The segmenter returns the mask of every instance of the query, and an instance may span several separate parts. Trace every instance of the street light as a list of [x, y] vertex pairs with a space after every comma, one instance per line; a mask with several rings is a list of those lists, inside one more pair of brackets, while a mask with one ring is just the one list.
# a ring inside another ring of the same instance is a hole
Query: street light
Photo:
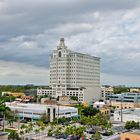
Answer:
[[122, 108], [123, 110], [122, 102], [123, 104], [123, 97], [121, 93], [121, 122], [123, 122], [123, 113]]

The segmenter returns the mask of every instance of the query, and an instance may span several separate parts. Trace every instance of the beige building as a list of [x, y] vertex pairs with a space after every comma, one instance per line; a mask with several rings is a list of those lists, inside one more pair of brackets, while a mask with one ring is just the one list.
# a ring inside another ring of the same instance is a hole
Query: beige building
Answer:
[[98, 108], [100, 110], [101, 114], [108, 115], [110, 114], [110, 106], [104, 103], [105, 102], [100, 102], [98, 101], [94, 103], [93, 102], [93, 107]]
[[102, 86], [101, 89], [101, 99], [106, 100], [110, 99], [108, 97], [108, 96], [113, 94], [114, 92], [114, 91], [113, 87], [109, 86]]
[[25, 95], [23, 92], [9, 92], [5, 91], [7, 92], [2, 92], [2, 96], [7, 95], [8, 96], [21, 97]]
[[130, 92], [135, 92], [140, 93], [140, 88], [130, 88]]
[[120, 108], [124, 109], [135, 108], [140, 108], [140, 103], [128, 102], [123, 102], [115, 101], [111, 101], [111, 106], [113, 106], [117, 109], [122, 109]]
[[121, 135], [121, 140], [140, 140], [140, 130], [138, 130], [136, 131], [123, 133]]
[[110, 108], [108, 107], [103, 107], [99, 109], [102, 114], [106, 115], [110, 115]]

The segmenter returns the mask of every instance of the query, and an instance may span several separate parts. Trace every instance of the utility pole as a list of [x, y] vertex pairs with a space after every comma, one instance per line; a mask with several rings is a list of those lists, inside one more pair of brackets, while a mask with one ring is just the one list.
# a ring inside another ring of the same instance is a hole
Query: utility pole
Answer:
[[123, 113], [122, 115], [123, 111], [122, 113], [123, 105], [122, 107], [123, 100], [123, 96], [121, 94], [121, 122], [123, 122]]
[[5, 133], [5, 112], [3, 112], [3, 130]]
[[57, 118], [58, 116], [57, 121], [57, 125], [59, 122], [59, 103], [57, 104], [58, 108], [58, 115]]

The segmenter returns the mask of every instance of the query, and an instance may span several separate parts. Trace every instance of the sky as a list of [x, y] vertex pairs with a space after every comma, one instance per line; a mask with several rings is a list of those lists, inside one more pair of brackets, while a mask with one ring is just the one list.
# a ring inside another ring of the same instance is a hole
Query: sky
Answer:
[[96, 56], [101, 57], [101, 84], [112, 85], [140, 86], [140, 14], [140, 0], [21, 0], [0, 0], [0, 84], [24, 84], [49, 85], [49, 54], [58, 46], [60, 37], [64, 37], [66, 46], [71, 50]]

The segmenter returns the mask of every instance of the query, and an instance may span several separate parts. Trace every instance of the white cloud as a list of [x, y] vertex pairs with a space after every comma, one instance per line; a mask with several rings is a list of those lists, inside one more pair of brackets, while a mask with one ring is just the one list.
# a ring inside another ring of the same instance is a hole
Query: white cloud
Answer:
[[8, 84], [6, 83], [11, 84], [48, 84], [49, 80], [49, 76], [48, 78], [49, 73], [48, 69], [42, 68], [37, 67], [35, 66], [13, 62], [0, 61], [0, 66], [1, 64], [0, 71], [0, 84]]

